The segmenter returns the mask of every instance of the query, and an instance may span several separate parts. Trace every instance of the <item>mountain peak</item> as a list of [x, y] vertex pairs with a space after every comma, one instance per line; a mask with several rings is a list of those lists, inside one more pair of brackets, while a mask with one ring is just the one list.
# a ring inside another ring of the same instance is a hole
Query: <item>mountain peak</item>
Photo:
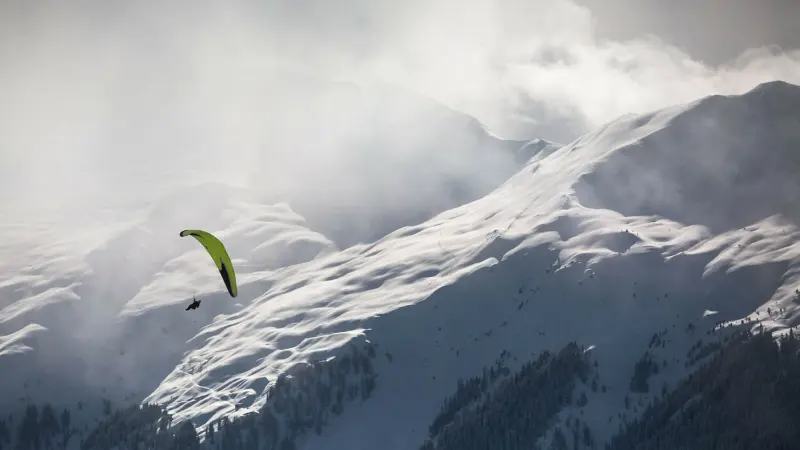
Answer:
[[792, 93], [796, 95], [800, 94], [800, 86], [781, 80], [774, 80], [765, 82], [758, 85], [744, 95], [768, 93], [772, 94], [779, 93]]
[[[708, 97], [679, 110], [639, 139], [618, 139], [623, 145], [603, 160], [576, 185], [576, 191], [585, 206], [615, 210], [626, 215], [657, 215], [688, 224], [704, 225], [715, 231], [740, 228], [776, 214], [793, 219], [800, 219], [795, 197], [783, 194], [800, 192], [800, 180], [797, 176], [800, 166], [797, 151], [800, 146], [800, 87], [779, 81], [762, 84], [743, 95]], [[630, 119], [632, 124], [641, 123], [641, 117]]]

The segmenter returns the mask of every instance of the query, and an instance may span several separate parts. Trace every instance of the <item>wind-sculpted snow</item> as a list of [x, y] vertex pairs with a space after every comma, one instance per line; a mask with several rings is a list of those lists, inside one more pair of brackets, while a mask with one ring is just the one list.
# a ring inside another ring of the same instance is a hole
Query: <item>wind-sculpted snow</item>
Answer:
[[33, 350], [30, 346], [26, 345], [24, 342], [39, 332], [45, 331], [45, 328], [36, 324], [30, 324], [7, 336], [0, 336], [0, 357], [23, 353]]
[[[800, 121], [800, 88], [775, 82], [738, 97], [714, 98], [641, 116], [624, 117], [557, 150], [536, 157], [506, 183], [482, 199], [445, 212], [420, 225], [402, 228], [371, 245], [361, 245], [241, 283], [259, 283], [266, 291], [237, 311], [219, 315], [190, 340], [184, 359], [146, 400], [164, 404], [178, 421], [191, 419], [198, 427], [222, 416], [236, 417], [259, 410], [277, 376], [302, 363], [335, 357], [339, 348], [357, 336], [365, 335], [376, 347], [377, 388], [371, 398], [347, 409], [318, 436], [312, 435], [302, 442], [301, 448], [408, 449], [420, 446], [444, 396], [452, 390], [458, 379], [473, 376], [507, 349], [520, 363], [542, 349], [557, 350], [573, 340], [593, 350], [605, 390], [588, 393], [588, 404], [580, 407], [584, 419], [601, 443], [655, 393], [631, 394], [628, 389], [632, 371], [654, 333], [663, 332], [669, 344], [650, 352], [663, 367], [649, 382], [653, 387], [675, 382], [689, 369], [682, 359], [699, 338], [714, 339], [720, 327], [740, 322], [775, 332], [798, 324], [800, 250], [797, 207], [800, 189], [787, 173], [798, 173], [797, 132]], [[628, 395], [637, 396], [633, 409], [627, 409]], [[730, 193], [757, 204], [739, 203]], [[768, 170], [783, 167], [774, 180]], [[577, 405], [561, 415], [577, 414]], [[746, 119], [761, 121], [746, 127]]]
[[[264, 205], [248, 197], [247, 192], [218, 185], [193, 187], [165, 197], [137, 219], [104, 225], [92, 223], [69, 229], [7, 226], [3, 231], [11, 239], [1, 247], [3, 271], [0, 275], [0, 356], [14, 357], [14, 363], [4, 364], [0, 372], [0, 409], [14, 413], [28, 401], [70, 405], [78, 401], [100, 403], [100, 396], [119, 402], [143, 399], [176, 364], [186, 349], [185, 341], [221, 312], [234, 312], [267, 287], [261, 281], [270, 270], [299, 263], [336, 250], [331, 241], [306, 227], [303, 219], [284, 204]], [[230, 299], [212, 262], [199, 246], [177, 236], [181, 229], [192, 226], [208, 227], [225, 240], [242, 281], [247, 285], [235, 301]], [[203, 301], [201, 309], [190, 314], [183, 309], [196, 293]]]
[[[770, 82], [740, 97], [714, 97], [641, 116], [624, 117], [563, 147], [535, 140], [516, 152], [530, 161], [503, 185], [477, 201], [441, 213], [424, 223], [401, 228], [373, 243], [338, 250], [327, 238], [313, 231], [286, 205], [263, 205], [244, 190], [215, 185], [198, 186], [171, 194], [141, 214], [68, 230], [5, 224], [0, 263], [0, 408], [10, 411], [28, 401], [74, 402], [80, 399], [156, 402], [166, 407], [178, 422], [190, 420], [200, 428], [221, 417], [236, 418], [261, 410], [280, 375], [293, 376], [313, 362], [335, 360], [354, 342], [370, 341], [376, 386], [364, 401], [359, 399], [330, 414], [325, 426], [296, 443], [304, 449], [418, 449], [444, 398], [461, 378], [473, 377], [505, 351], [511, 371], [543, 350], [557, 351], [573, 340], [592, 353], [603, 389], [575, 388], [587, 395], [587, 403], [564, 408], [557, 420], [580, 416], [601, 444], [665, 386], [672, 385], [703, 359], [690, 351], [713, 343], [734, 324], [781, 335], [800, 323], [800, 188], [796, 174], [800, 172], [800, 87]], [[223, 239], [236, 266], [241, 295], [230, 299], [206, 254], [176, 233], [185, 227], [203, 227]], [[634, 369], [640, 360], [658, 364], [659, 371], [643, 378], [649, 392], [630, 392]], [[200, 310], [183, 311], [194, 294], [203, 301]]]
[[[478, 121], [426, 99], [399, 93], [364, 91], [346, 86], [340, 94], [360, 102], [331, 98], [319, 103], [321, 91], [306, 92], [308, 108], [302, 108], [302, 122], [317, 123], [316, 133], [298, 133], [278, 118], [264, 122], [271, 146], [287, 151], [284, 159], [253, 160], [247, 171], [237, 171], [237, 188], [219, 183], [195, 184], [203, 171], [191, 157], [167, 177], [162, 167], [140, 181], [134, 200], [114, 189], [115, 206], [99, 210], [91, 200], [48, 206], [33, 219], [29, 216], [4, 217], [0, 234], [0, 336], [14, 336], [29, 324], [45, 327], [22, 341], [26, 352], [13, 354], [14, 363], [0, 368], [0, 412], [18, 413], [29, 403], [47, 401], [57, 405], [93, 404], [96, 408], [83, 410], [88, 418], [105, 398], [117, 405], [140, 401], [154, 389], [199, 340], [192, 337], [218, 317], [238, 314], [281, 279], [274, 271], [337, 252], [333, 239], [346, 243], [373, 239], [402, 224], [414, 223], [485, 194], [521, 167], [531, 155], [552, 151], [554, 145], [542, 140], [532, 141], [521, 150], [522, 142], [504, 140], [492, 135]], [[235, 265], [240, 289], [236, 299], [229, 298], [213, 265], [197, 244], [178, 237], [179, 230], [194, 226], [213, 232], [224, 241]], [[315, 339], [314, 347], [331, 352], [358, 333], [347, 325]], [[104, 167], [109, 176], [127, 178], [137, 168]], [[346, 288], [353, 291], [380, 287], [377, 280], [365, 279]], [[439, 272], [438, 268], [421, 266], [409, 275], [423, 279]], [[276, 352], [276, 358], [288, 364], [308, 357]], [[248, 367], [248, 348], [241, 348], [236, 367]], [[203, 305], [192, 312], [183, 311], [195, 295]], [[250, 388], [259, 391], [265, 384], [256, 371]], [[224, 381], [231, 367], [226, 360], [218, 378]], [[216, 181], [225, 170], [222, 166], [211, 171]], [[285, 348], [294, 336], [278, 339]], [[368, 159], [378, 148], [384, 157]], [[197, 387], [208, 395], [213, 390]]]
[[[246, 283], [249, 273], [292, 265], [315, 258], [320, 254], [335, 250], [334, 244], [320, 234], [305, 228], [304, 220], [285, 205], [267, 206], [244, 203], [238, 206], [232, 223], [216, 234], [226, 243], [236, 269]], [[140, 291], [125, 303], [122, 315], [138, 315], [148, 310], [181, 303], [198, 293], [212, 293], [216, 296], [224, 291], [224, 286], [220, 285], [218, 272], [202, 250], [183, 242], [185, 251], [164, 263], [162, 269], [152, 277], [152, 281], [142, 287]]]

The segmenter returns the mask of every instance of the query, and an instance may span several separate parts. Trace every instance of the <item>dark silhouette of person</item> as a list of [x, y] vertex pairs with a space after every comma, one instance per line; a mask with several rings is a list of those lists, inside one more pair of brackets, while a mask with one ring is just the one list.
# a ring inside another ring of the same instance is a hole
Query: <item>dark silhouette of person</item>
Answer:
[[196, 299], [197, 298], [193, 297], [193, 302], [189, 305], [187, 306], [185, 310], [187, 311], [192, 310], [199, 308], [201, 301]]

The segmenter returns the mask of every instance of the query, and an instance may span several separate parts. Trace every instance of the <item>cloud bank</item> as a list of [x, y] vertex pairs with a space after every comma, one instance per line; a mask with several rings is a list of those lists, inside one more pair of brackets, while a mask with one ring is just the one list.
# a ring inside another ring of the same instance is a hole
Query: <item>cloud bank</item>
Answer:
[[[360, 0], [240, 1], [228, 2], [74, 2], [4, 2], [0, 9], [0, 189], [4, 208], [61, 209], [92, 208], [109, 202], [142, 201], [170, 186], [212, 180], [244, 187], [254, 182], [272, 192], [301, 190], [326, 169], [357, 181], [368, 173], [361, 162], [385, 158], [409, 175], [431, 163], [425, 155], [400, 146], [351, 144], [371, 140], [383, 124], [371, 120], [383, 113], [381, 102], [362, 104], [364, 97], [341, 95], [342, 86], [381, 86], [417, 94], [476, 117], [497, 135], [517, 139], [539, 137], [564, 142], [622, 114], [646, 111], [713, 93], [740, 93], [765, 80], [780, 79], [800, 84], [800, 50], [758, 46], [731, 61], [712, 67], [652, 35], [619, 41], [598, 38], [597, 25], [589, 10], [570, 1], [472, 0], [468, 5], [454, 0], [393, 2]], [[341, 196], [357, 196], [386, 177], [377, 176], [342, 190]], [[322, 169], [302, 177], [292, 175], [311, 163]], [[416, 125], [404, 132], [414, 138], [431, 132]], [[442, 163], [444, 173], [459, 162], [456, 156]], [[413, 117], [419, 112], [415, 106], [398, 114]], [[264, 178], [282, 179], [280, 186], [264, 182]]]

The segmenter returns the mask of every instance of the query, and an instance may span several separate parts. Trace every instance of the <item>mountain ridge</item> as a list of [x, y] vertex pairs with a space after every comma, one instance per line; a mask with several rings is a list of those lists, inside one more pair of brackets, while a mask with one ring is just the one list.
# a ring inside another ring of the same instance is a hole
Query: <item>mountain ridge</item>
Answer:
[[[133, 398], [163, 406], [176, 425], [191, 422], [202, 435], [218, 424], [274, 418], [286, 441], [299, 448], [406, 449], [421, 446], [442, 402], [460, 379], [471, 378], [504, 354], [513, 372], [537, 353], [558, 351], [570, 342], [579, 342], [598, 364], [598, 381], [608, 388], [595, 392], [579, 384], [587, 401], [562, 407], [539, 444], [545, 445], [557, 437], [555, 431], [578, 415], [598, 444], [608, 441], [619, 428], [638, 416], [665, 386], [673, 386], [704, 360], [693, 356], [698, 339], [717, 344], [735, 326], [784, 335], [800, 323], [797, 288], [800, 284], [800, 230], [793, 203], [800, 189], [786, 173], [794, 167], [800, 106], [800, 88], [786, 83], [767, 83], [741, 96], [716, 96], [638, 116], [624, 116], [559, 148], [531, 140], [535, 153], [521, 169], [487, 196], [439, 213], [425, 222], [400, 228], [373, 242], [337, 250], [325, 236], [305, 228], [302, 218], [288, 208], [220, 197], [206, 207], [224, 211], [217, 227], [241, 256], [240, 297], [233, 303], [211, 281], [214, 271], [202, 272], [171, 240], [169, 258], [129, 279], [131, 293], [102, 306], [119, 315], [112, 324], [131, 346], [142, 343], [149, 356], [131, 348], [95, 345], [108, 360], [93, 367], [90, 378], [116, 384], [114, 376], [139, 375], [142, 363], [162, 370], [139, 384]], [[37, 248], [25, 273], [2, 282], [0, 289], [27, 298], [26, 281], [37, 279], [46, 297], [77, 275], [113, 271], [126, 232], [153, 232], [164, 225], [135, 222], [133, 228], [109, 229], [86, 242], [96, 242], [91, 259], [64, 257], [59, 246]], [[4, 347], [14, 352], [2, 358], [41, 358], [56, 352], [55, 346], [40, 356], [37, 350], [53, 331], [51, 323], [13, 335], [17, 328], [3, 329]], [[268, 244], [276, 229], [285, 237], [286, 256], [297, 256], [292, 243], [305, 235], [315, 251], [287, 265], [280, 246]], [[738, 169], [766, 142], [772, 158], [755, 159], [763, 168], [781, 167], [773, 179]], [[199, 316], [186, 315], [176, 304], [189, 297], [188, 285], [206, 300]], [[316, 381], [349, 401], [332, 402], [307, 391]], [[62, 304], [80, 305], [86, 292], [107, 292], [102, 284], [88, 288], [66, 284], [78, 297]], [[286, 398], [298, 400], [295, 410], [306, 414], [324, 404], [318, 416], [292, 417]], [[136, 239], [124, 253], [147, 261]], [[177, 196], [162, 205], [173, 221]], [[708, 153], [716, 164], [687, 164]], [[258, 252], [276, 248], [275, 265]], [[727, 199], [733, 194], [754, 199], [743, 203]], [[659, 366], [657, 373], [641, 374], [651, 363]], [[93, 408], [81, 420], [97, 420]], [[251, 257], [259, 260], [258, 268], [249, 267]], [[38, 313], [56, 314], [50, 305]], [[749, 116], [765, 120], [748, 124]], [[765, 196], [775, 186], [773, 200]]]
[[[591, 426], [600, 440], [609, 438], [615, 425], [606, 426], [600, 416], [621, 404], [628, 384], [626, 373], [636, 361], [636, 345], [623, 356], [611, 354], [608, 346], [639, 344], [643, 352], [647, 337], [660, 329], [677, 327], [675, 312], [684, 328], [690, 322], [697, 333], [713, 333], [719, 322], [760, 320], [771, 331], [793, 326], [793, 322], [766, 313], [767, 305], [794, 310], [785, 294], [793, 280], [798, 256], [797, 223], [770, 215], [748, 225], [759, 231], [736, 229], [716, 232], [702, 223], [682, 223], [657, 214], [627, 216], [612, 209], [588, 208], [573, 187], [585, 174], [604, 166], [621, 149], [646, 148], [650, 135], [674, 125], [677, 119], [705, 102], [701, 101], [633, 118], [622, 118], [539, 159], [535, 159], [488, 196], [438, 215], [423, 224], [401, 228], [372, 244], [349, 248], [333, 256], [279, 272], [274, 287], [234, 317], [222, 318], [194, 341], [198, 346], [187, 354], [187, 360], [214, 362], [208, 367], [194, 365], [191, 378], [176, 369], [148, 399], [166, 405], [178, 420], [201, 417], [200, 426], [224, 415], [234, 417], [264, 406], [266, 391], [243, 389], [253, 377], [274, 380], [278, 374], [305, 361], [335, 357], [334, 347], [361, 335], [392, 353], [394, 364], [378, 359], [375, 397], [344, 412], [320, 437], [310, 436], [302, 448], [324, 448], [326, 442], [349, 448], [367, 448], [380, 442], [394, 449], [422, 443], [425, 418], [434, 413], [435, 401], [426, 399], [441, 396], [444, 383], [474, 371], [494, 359], [503, 347], [525, 336], [535, 342], [525, 347], [528, 351], [562, 345], [564, 339], [584, 337], [587, 345], [594, 345], [601, 365], [611, 365], [613, 394], [607, 394], [592, 413]], [[203, 384], [210, 366], [217, 372], [227, 364], [225, 353], [216, 343], [246, 349], [253, 330], [267, 330], [257, 340], [285, 343], [273, 348], [250, 348], [237, 359], [250, 368], [246, 379], [235, 374], [223, 382], [203, 386], [245, 405], [234, 412], [206, 397], [193, 414], [191, 391], [180, 387], [189, 382]], [[512, 312], [529, 309], [534, 297], [542, 299], [537, 311], [561, 318], [561, 337], [539, 339], [539, 331], [553, 337], [555, 324], [528, 317], [526, 323]], [[432, 319], [450, 323], [449, 349], [433, 350], [441, 325], [433, 326]], [[380, 409], [390, 407], [410, 429], [395, 430], [380, 418]], [[693, 342], [681, 330], [669, 352], [683, 355]], [[571, 291], [579, 314], [573, 317], [555, 301]], [[660, 382], [676, 382], [688, 369], [676, 366], [659, 374]], [[504, 306], [491, 307], [481, 296], [511, 298]], [[600, 319], [618, 324], [614, 332], [589, 325]], [[414, 371], [437, 360], [446, 361], [431, 366], [433, 380]], [[469, 341], [473, 360], [465, 363], [452, 359], [464, 354]], [[590, 308], [595, 317], [586, 316], [591, 297], [604, 299]], [[759, 94], [784, 84], [766, 85], [751, 92]], [[447, 322], [441, 310], [447, 305], [447, 313], [460, 319]], [[706, 310], [720, 311], [713, 319], [703, 319]], [[426, 357], [409, 353], [409, 349], [425, 349]], [[621, 275], [632, 284], [611, 281]], [[681, 280], [690, 280], [698, 286], [681, 286]], [[498, 327], [510, 335], [498, 340]], [[781, 142], [792, 142], [794, 136], [790, 131]], [[469, 337], [472, 328], [486, 329]], [[646, 317], [648, 325], [632, 325]], [[490, 344], [479, 344], [482, 333]], [[453, 296], [467, 299], [453, 304]], [[418, 330], [408, 337], [402, 330]], [[423, 322], [431, 326], [421, 333]], [[491, 317], [498, 323], [488, 326]]]

